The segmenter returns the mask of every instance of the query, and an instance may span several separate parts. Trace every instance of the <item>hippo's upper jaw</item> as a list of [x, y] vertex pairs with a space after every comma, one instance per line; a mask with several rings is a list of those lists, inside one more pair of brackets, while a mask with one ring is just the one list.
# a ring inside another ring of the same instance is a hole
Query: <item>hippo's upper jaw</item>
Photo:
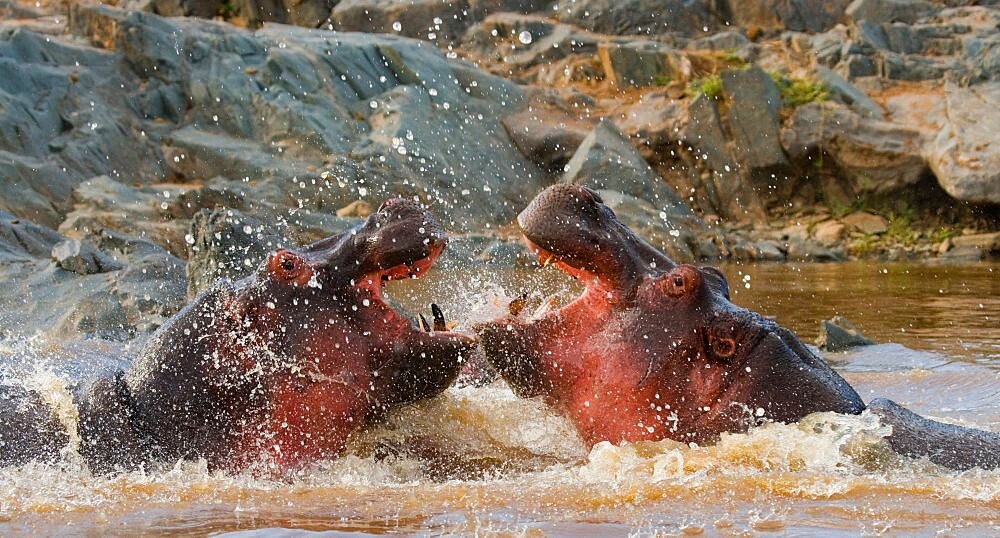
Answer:
[[[280, 471], [339, 454], [352, 432], [378, 419], [393, 407], [440, 393], [454, 380], [475, 342], [471, 337], [443, 330], [443, 317], [436, 308], [435, 330], [418, 326], [388, 306], [381, 293], [384, 282], [423, 275], [445, 247], [446, 235], [432, 214], [410, 200], [389, 199], [358, 228], [299, 249], [287, 248], [274, 251], [256, 274], [240, 282], [215, 286], [163, 326], [152, 338], [125, 376], [133, 424], [149, 458], [205, 457], [211, 466], [238, 469], [263, 465]], [[102, 405], [95, 405], [87, 412], [99, 420], [90, 422], [95, 446], [100, 444]], [[97, 468], [111, 468], [123, 462], [101, 460], [96, 453]]]
[[861, 412], [863, 403], [849, 386], [787, 331], [760, 316], [729, 303], [726, 279], [714, 268], [677, 265], [626, 228], [595, 192], [577, 185], [559, 184], [544, 190], [517, 219], [523, 235], [543, 266], [552, 264], [587, 287], [581, 296], [564, 307], [526, 319], [515, 314], [476, 327], [486, 357], [520, 396], [539, 396], [572, 419], [583, 437], [590, 442], [672, 438], [687, 441], [711, 439], [724, 431], [742, 431], [757, 420], [791, 421], [816, 411]]

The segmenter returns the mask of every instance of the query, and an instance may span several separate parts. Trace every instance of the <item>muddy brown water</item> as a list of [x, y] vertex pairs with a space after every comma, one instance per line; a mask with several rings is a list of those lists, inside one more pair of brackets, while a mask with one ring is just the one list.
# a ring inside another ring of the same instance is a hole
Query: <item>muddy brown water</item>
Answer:
[[[95, 477], [79, 467], [71, 449], [62, 465], [31, 465], [0, 470], [0, 535], [199, 535], [222, 532], [254, 537], [306, 530], [342, 535], [378, 534], [591, 535], [906, 535], [1000, 535], [1000, 471], [951, 472], [920, 461], [901, 460], [877, 442], [885, 432], [872, 416], [815, 415], [795, 425], [767, 425], [704, 448], [669, 442], [583, 447], [568, 424], [536, 402], [516, 399], [501, 383], [481, 388], [452, 388], [440, 398], [399, 412], [384, 426], [355, 438], [350, 455], [318, 464], [284, 481], [209, 473], [198, 462], [184, 462], [114, 477]], [[839, 313], [849, 318], [880, 345], [825, 356], [867, 399], [884, 395], [929, 416], [1000, 432], [1000, 264], [914, 265], [869, 263], [729, 266], [724, 269], [732, 285], [734, 302], [773, 316], [811, 343], [820, 320]], [[496, 314], [507, 299], [525, 291], [539, 298], [555, 290], [570, 295], [574, 285], [555, 271], [519, 270], [493, 274], [485, 271], [440, 267], [424, 279], [391, 285], [390, 294], [412, 312], [436, 300], [461, 327]], [[0, 341], [3, 355], [43, 362], [31, 379], [72, 422], [59, 366], [67, 354], [46, 343], [22, 338]], [[81, 355], [116, 352], [88, 347]]]

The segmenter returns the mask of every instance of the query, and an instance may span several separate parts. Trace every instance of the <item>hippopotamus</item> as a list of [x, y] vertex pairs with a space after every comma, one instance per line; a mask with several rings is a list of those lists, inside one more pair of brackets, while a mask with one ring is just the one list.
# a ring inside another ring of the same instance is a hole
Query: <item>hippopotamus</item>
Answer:
[[730, 301], [726, 279], [718, 269], [676, 263], [624, 226], [596, 192], [578, 184], [557, 184], [542, 191], [516, 219], [525, 240], [543, 267], [551, 264], [583, 283], [584, 293], [567, 305], [533, 317], [521, 316], [519, 303], [505, 317], [475, 326], [485, 358], [520, 397], [541, 397], [553, 408], [569, 417], [586, 443], [671, 439], [684, 442], [712, 443], [724, 432], [741, 432], [767, 421], [791, 423], [817, 411], [859, 415], [868, 407], [894, 428], [887, 443], [898, 452], [910, 456], [927, 456], [934, 462], [957, 469], [1000, 466], [1000, 435], [926, 420], [885, 399], [865, 404], [855, 390], [789, 330], [757, 313], [736, 306]]
[[[387, 281], [419, 277], [428, 271], [447, 243], [445, 232], [433, 215], [412, 200], [390, 198], [360, 226], [301, 248], [281, 248], [271, 253], [255, 273], [237, 282], [221, 281], [197, 297], [151, 336], [127, 369], [92, 382], [78, 397], [80, 454], [94, 472], [134, 469], [153, 461], [203, 458], [211, 469], [291, 471], [318, 459], [338, 456], [353, 433], [379, 420], [394, 408], [439, 394], [453, 382], [476, 343], [473, 337], [444, 330], [443, 314], [436, 307], [434, 328], [398, 313], [383, 299], [382, 288]], [[27, 416], [39, 426], [1, 436], [10, 445], [31, 446], [31, 450], [0, 450], [0, 463], [18, 463], [37, 455], [52, 457], [67, 437], [48, 420], [38, 420], [38, 397], [18, 408], [0, 397], [0, 410], [11, 418]]]

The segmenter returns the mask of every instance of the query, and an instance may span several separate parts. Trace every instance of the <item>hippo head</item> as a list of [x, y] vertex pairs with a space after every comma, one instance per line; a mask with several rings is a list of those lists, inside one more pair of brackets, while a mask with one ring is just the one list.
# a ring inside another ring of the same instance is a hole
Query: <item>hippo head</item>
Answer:
[[300, 248], [282, 248], [269, 255], [257, 273], [235, 284], [221, 284], [202, 295], [158, 331], [127, 373], [126, 380], [141, 433], [167, 458], [197, 456], [208, 458], [210, 464], [237, 469], [261, 465], [286, 469], [340, 453], [352, 432], [377, 420], [394, 407], [441, 393], [457, 376], [465, 358], [475, 346], [474, 338], [446, 330], [443, 314], [434, 306], [434, 327], [412, 321], [389, 306], [381, 294], [384, 283], [397, 279], [416, 278], [426, 273], [446, 245], [446, 235], [434, 216], [410, 200], [390, 199], [355, 229]]
[[[301, 371], [311, 372], [315, 399], [333, 408], [345, 407], [345, 401], [330, 405], [330, 401], [349, 394], [350, 406], [365, 405], [365, 415], [375, 419], [393, 406], [433, 396], [447, 388], [460, 372], [463, 359], [476, 344], [471, 337], [447, 331], [441, 310], [432, 305], [434, 328], [419, 314], [417, 322], [393, 309], [382, 296], [383, 285], [389, 281], [420, 277], [428, 271], [447, 243], [447, 236], [434, 216], [415, 202], [399, 198], [386, 200], [360, 227], [299, 249], [282, 249], [275, 252], [264, 262], [252, 291], [259, 327], [266, 328], [285, 355], [291, 356]], [[294, 394], [303, 394], [302, 378], [297, 379]], [[299, 396], [290, 396], [291, 402], [302, 403]]]
[[583, 283], [585, 292], [566, 306], [527, 318], [515, 315], [477, 326], [485, 356], [520, 396], [540, 396], [573, 420], [584, 439], [590, 442], [672, 438], [685, 441], [711, 440], [724, 431], [742, 431], [760, 420], [793, 421], [818, 410], [858, 414], [864, 407], [856, 392], [787, 330], [760, 315], [731, 304], [724, 275], [714, 268], [678, 265], [637, 236], [620, 222], [595, 192], [579, 185], [559, 184], [542, 191], [517, 219], [528, 246], [538, 254], [540, 265], [553, 265]]

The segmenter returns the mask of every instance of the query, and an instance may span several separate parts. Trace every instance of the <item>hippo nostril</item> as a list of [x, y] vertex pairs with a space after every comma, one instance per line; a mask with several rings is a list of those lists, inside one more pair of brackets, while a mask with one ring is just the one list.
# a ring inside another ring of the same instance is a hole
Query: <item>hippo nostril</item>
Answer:
[[281, 266], [283, 270], [290, 271], [294, 270], [295, 266], [294, 261], [290, 258], [286, 258], [281, 262]]
[[678, 275], [674, 277], [673, 282], [674, 280], [674, 285], [678, 288], [683, 288], [684, 286], [684, 278]]
[[734, 339], [710, 335], [709, 339], [712, 352], [716, 356], [722, 358], [730, 358], [735, 352], [737, 346]]

